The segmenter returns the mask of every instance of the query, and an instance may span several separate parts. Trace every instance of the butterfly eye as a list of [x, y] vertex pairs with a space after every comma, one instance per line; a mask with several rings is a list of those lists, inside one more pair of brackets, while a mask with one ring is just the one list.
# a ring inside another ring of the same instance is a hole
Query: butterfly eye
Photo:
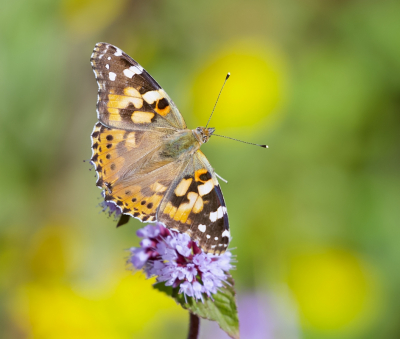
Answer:
[[199, 131], [200, 133], [201, 129], [200, 126], [199, 128], [198, 126], [197, 131]]
[[203, 143], [207, 142], [207, 137], [205, 136], [203, 136]]

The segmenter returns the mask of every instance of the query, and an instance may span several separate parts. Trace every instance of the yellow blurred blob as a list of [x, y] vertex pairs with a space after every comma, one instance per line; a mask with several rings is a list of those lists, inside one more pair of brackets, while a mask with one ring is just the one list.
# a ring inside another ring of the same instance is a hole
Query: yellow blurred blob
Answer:
[[210, 125], [219, 129], [232, 127], [253, 126], [270, 115], [282, 101], [284, 86], [284, 60], [269, 46], [262, 41], [244, 41], [233, 44], [217, 53], [201, 71], [195, 80], [193, 88], [193, 110], [198, 119], [200, 125], [205, 125], [215, 103], [216, 99], [227, 73], [231, 72], [231, 76], [226, 85]]
[[[140, 272], [133, 274], [124, 270], [122, 263], [126, 260], [122, 257], [110, 267], [121, 266], [121, 271], [111, 269], [107, 266], [102, 264], [101, 260], [92, 262], [91, 265], [104, 267], [101, 275], [93, 276], [88, 271], [85, 281], [81, 276], [85, 270], [76, 263], [72, 257], [79, 247], [79, 237], [73, 227], [48, 225], [40, 229], [32, 238], [32, 243], [27, 249], [26, 263], [21, 263], [26, 269], [27, 275], [26, 280], [14, 288], [8, 308], [14, 323], [23, 331], [30, 335], [27, 337], [55, 339], [86, 338], [106, 339], [111, 338], [131, 338], [137, 335], [144, 337], [152, 337], [148, 332], [155, 333], [158, 329], [151, 324], [156, 324], [161, 328], [171, 321], [176, 323], [187, 318], [186, 312], [166, 295], [153, 289], [152, 285], [156, 279], [148, 279]], [[87, 286], [92, 286], [89, 291]]]
[[[123, 278], [119, 277], [120, 282], [112, 293], [106, 293], [100, 298], [94, 300], [78, 293], [72, 287], [61, 283], [50, 286], [35, 283], [29, 284], [20, 289], [18, 297], [19, 301], [14, 306], [14, 314], [21, 327], [25, 327], [29, 323], [29, 332], [33, 338], [94, 338], [98, 339], [119, 338], [131, 338], [134, 333], [141, 333], [152, 323], [160, 325], [166, 317], [186, 319], [186, 312], [175, 304], [172, 299], [153, 289], [151, 285], [154, 281], [148, 281], [141, 273]], [[20, 323], [23, 318], [26, 324]]]
[[69, 28], [72, 32], [78, 36], [86, 36], [98, 31], [108, 26], [122, 11], [127, 0], [115, 0], [111, 1], [105, 0], [64, 0], [61, 7], [62, 13]]
[[372, 291], [370, 276], [362, 262], [349, 252], [337, 250], [327, 250], [323, 252], [305, 254], [294, 257], [290, 266], [289, 285], [297, 300], [304, 325], [323, 331], [342, 330], [356, 322], [358, 326], [361, 317], [371, 309]]
[[40, 229], [35, 235], [32, 240], [28, 258], [28, 271], [32, 279], [39, 280], [43, 280], [47, 283], [52, 280], [62, 278], [66, 271], [66, 243], [71, 240], [71, 235], [68, 231], [67, 227], [59, 226], [52, 226], [48, 225]]

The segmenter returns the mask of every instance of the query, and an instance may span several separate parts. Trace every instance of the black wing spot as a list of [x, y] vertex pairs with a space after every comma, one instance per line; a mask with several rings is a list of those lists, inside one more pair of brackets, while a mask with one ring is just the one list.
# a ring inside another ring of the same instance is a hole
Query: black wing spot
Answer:
[[162, 99], [158, 101], [158, 105], [157, 105], [159, 109], [163, 109], [167, 107], [168, 106], [169, 106], [168, 100], [166, 98], [162, 98]]
[[113, 140], [113, 136], [111, 135], [107, 135], [106, 139], [109, 141], [112, 141]]
[[199, 177], [200, 180], [204, 182], [205, 182], [212, 178], [210, 173], [208, 172], [201, 174]]
[[97, 153], [92, 157], [91, 161], [92, 161], [96, 162], [98, 159], [98, 153]]

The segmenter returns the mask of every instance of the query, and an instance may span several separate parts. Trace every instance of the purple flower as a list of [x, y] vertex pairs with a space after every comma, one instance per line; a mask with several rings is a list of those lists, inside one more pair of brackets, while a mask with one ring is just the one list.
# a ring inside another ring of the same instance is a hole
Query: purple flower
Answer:
[[136, 232], [139, 237], [143, 238], [138, 248], [131, 248], [129, 262], [137, 269], [143, 269], [148, 277], [156, 276], [158, 282], [165, 282], [166, 286], [179, 287], [179, 293], [183, 293], [185, 297], [189, 296], [203, 301], [204, 294], [210, 297], [217, 292], [219, 288], [223, 287], [228, 277], [228, 271], [233, 267], [231, 264], [231, 252], [227, 251], [219, 256], [203, 252], [191, 238], [187, 235], [166, 228], [160, 223], [153, 225], [148, 225]]
[[[99, 204], [102, 209], [103, 212], [107, 212], [109, 215], [110, 216], [114, 214], [114, 216], [116, 219], [122, 214], [120, 208], [114, 203], [113, 202], [104, 200]], [[105, 197], [105, 193], [103, 190], [102, 194], [103, 198]]]

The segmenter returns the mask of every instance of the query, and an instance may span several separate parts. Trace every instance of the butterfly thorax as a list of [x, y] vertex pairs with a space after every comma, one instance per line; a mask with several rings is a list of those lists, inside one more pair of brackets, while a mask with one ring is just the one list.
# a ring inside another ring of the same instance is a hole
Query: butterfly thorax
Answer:
[[168, 136], [164, 143], [161, 151], [160, 152], [161, 157], [165, 159], [176, 159], [190, 155], [194, 153], [199, 149], [202, 144], [207, 142], [214, 131], [214, 128], [209, 128], [199, 127], [193, 130], [185, 129]]

